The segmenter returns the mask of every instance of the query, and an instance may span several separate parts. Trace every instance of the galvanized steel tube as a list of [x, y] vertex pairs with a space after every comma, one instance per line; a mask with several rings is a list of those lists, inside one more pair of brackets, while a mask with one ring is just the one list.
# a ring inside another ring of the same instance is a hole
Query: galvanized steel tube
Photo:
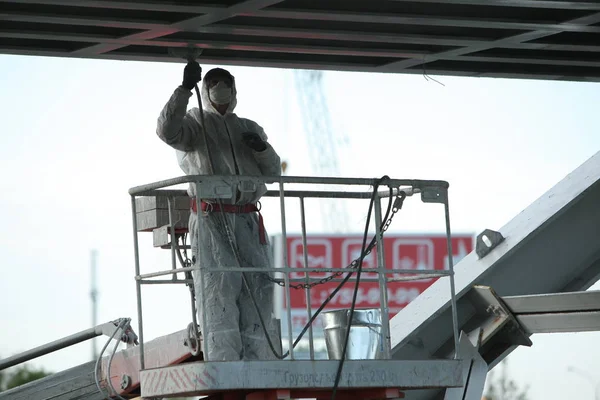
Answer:
[[[302, 234], [303, 252], [304, 268], [308, 268], [308, 254], [306, 234], [305, 206], [304, 202], [304, 198], [301, 197], [300, 199], [301, 220]], [[305, 288], [306, 303], [307, 313], [309, 322], [312, 316], [311, 303], [311, 295], [310, 288]], [[311, 323], [309, 327], [309, 346], [310, 360], [314, 360], [313, 328]], [[310, 284], [310, 279], [309, 274], [310, 273], [306, 272], [305, 281], [307, 285]]]
[[[138, 318], [138, 334], [140, 346], [140, 368], [142, 371], [145, 367], [144, 350], [144, 344], [143, 321], [142, 310], [141, 287], [141, 282], [136, 279], [136, 294]], [[133, 194], [131, 197], [133, 221], [134, 246], [135, 268], [136, 277], [140, 275], [139, 248], [138, 240], [136, 206], [135, 197]]]

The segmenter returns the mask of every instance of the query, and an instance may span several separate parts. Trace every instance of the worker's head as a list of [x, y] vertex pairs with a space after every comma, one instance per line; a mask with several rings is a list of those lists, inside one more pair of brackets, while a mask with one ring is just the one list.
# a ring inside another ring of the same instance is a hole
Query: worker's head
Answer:
[[220, 68], [213, 68], [206, 73], [203, 80], [202, 90], [203, 100], [207, 103], [206, 106], [213, 109], [217, 112], [223, 115], [227, 112], [232, 112], [236, 104], [236, 97], [235, 80], [232, 74], [227, 70]]

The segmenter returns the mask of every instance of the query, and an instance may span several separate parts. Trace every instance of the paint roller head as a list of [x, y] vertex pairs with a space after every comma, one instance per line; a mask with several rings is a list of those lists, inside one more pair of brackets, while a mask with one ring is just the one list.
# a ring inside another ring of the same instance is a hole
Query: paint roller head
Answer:
[[176, 58], [183, 59], [189, 62], [194, 61], [203, 53], [203, 49], [196, 46], [192, 44], [188, 44], [188, 46], [184, 47], [172, 47], [168, 48], [168, 52], [172, 57]]

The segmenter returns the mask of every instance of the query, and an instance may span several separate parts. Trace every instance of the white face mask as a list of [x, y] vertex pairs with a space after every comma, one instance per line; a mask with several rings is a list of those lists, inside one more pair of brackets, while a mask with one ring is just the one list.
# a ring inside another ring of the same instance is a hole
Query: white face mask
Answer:
[[223, 82], [219, 81], [218, 83], [209, 90], [209, 95], [212, 102], [219, 105], [226, 104], [230, 103], [232, 94], [232, 89]]

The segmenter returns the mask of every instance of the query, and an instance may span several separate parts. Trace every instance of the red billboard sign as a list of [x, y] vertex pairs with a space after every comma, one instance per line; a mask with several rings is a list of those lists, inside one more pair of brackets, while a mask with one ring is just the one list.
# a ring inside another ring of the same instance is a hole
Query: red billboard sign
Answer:
[[[443, 270], [448, 268], [448, 253], [445, 235], [396, 235], [386, 234], [383, 241], [385, 265], [389, 269], [397, 269], [414, 270], [416, 274], [421, 270]], [[342, 236], [319, 236], [307, 236], [307, 267], [312, 268], [344, 268], [360, 255], [362, 246], [362, 235]], [[438, 278], [428, 278], [420, 280], [388, 283], [388, 301], [390, 317], [394, 315], [420, 294]], [[361, 308], [379, 307], [380, 301], [379, 286], [378, 282], [361, 280], [366, 275], [362, 274], [357, 296], [356, 307]], [[295, 328], [302, 327], [307, 322], [306, 305], [307, 301], [305, 291], [301, 289], [291, 289], [290, 299], [292, 311], [292, 321]], [[300, 270], [305, 267], [304, 249], [301, 236], [287, 236], [287, 248], [290, 267]], [[325, 309], [350, 308], [354, 291], [356, 273], [328, 303]], [[472, 251], [474, 244], [474, 235], [453, 235], [452, 242], [455, 263]], [[313, 310], [319, 307], [340, 283], [329, 282], [313, 287], [310, 291], [310, 303]], [[369, 269], [377, 268], [378, 262], [377, 250], [375, 248], [363, 261], [363, 272]], [[324, 278], [331, 276], [334, 272], [314, 272], [309, 275], [315, 278]], [[305, 278], [305, 272], [290, 273], [290, 278]], [[282, 305], [285, 309], [285, 296]], [[378, 275], [369, 274], [372, 278]]]

